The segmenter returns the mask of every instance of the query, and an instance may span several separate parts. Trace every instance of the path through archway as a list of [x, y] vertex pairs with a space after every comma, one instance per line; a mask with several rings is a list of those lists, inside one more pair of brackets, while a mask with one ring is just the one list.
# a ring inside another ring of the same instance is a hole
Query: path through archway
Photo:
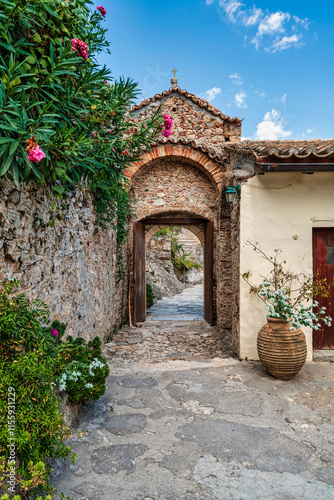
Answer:
[[206, 220], [202, 217], [196, 217], [190, 214], [180, 212], [174, 213], [162, 214], [158, 216], [147, 218], [134, 224], [134, 247], [133, 251], [134, 259], [134, 320], [136, 323], [146, 320], [146, 244], [155, 233], [160, 229], [171, 226], [186, 227], [195, 234], [204, 245], [204, 318], [209, 324], [213, 324], [214, 319], [213, 308], [213, 221]]

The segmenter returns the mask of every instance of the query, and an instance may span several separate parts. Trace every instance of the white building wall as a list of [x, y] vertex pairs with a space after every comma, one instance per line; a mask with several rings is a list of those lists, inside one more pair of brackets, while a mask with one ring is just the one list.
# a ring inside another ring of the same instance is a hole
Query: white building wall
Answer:
[[[274, 249], [282, 249], [282, 258], [287, 261], [286, 267], [294, 272], [301, 272], [312, 275], [313, 268], [312, 247], [312, 227], [334, 227], [334, 173], [317, 173], [312, 175], [297, 173], [269, 173], [264, 175], [256, 176], [242, 186], [240, 216], [240, 273], [250, 270], [252, 274], [251, 282], [258, 284], [262, 281], [260, 275], [265, 276], [271, 269], [270, 264], [250, 247], [244, 244], [249, 240], [258, 242], [262, 250], [270, 256], [274, 256]], [[266, 323], [265, 305], [256, 295], [249, 293], [249, 288], [246, 282], [240, 276], [240, 358], [258, 359], [256, 344], [258, 330]], [[303, 328], [307, 340], [308, 350], [308, 360], [312, 360], [312, 328]]]

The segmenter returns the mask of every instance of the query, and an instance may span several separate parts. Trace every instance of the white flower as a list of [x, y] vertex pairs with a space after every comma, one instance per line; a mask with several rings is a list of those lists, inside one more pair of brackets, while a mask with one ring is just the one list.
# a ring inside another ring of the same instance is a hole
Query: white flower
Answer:
[[85, 388], [89, 389], [93, 388], [93, 384], [89, 383], [86, 383], [85, 386]]
[[93, 370], [97, 368], [104, 368], [105, 366], [105, 364], [101, 362], [96, 358], [94, 358], [94, 359], [91, 363], [89, 367], [89, 374], [92, 376], [94, 376], [94, 374]]

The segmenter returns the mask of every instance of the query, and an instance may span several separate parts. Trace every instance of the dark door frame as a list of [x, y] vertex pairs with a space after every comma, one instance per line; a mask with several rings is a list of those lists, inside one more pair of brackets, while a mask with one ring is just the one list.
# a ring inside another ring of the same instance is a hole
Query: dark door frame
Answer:
[[[328, 263], [327, 247], [334, 247], [334, 227], [330, 226], [331, 227], [312, 227], [312, 234], [313, 256], [313, 275], [322, 279], [326, 278], [330, 284], [334, 278], [334, 266], [332, 262]], [[312, 339], [313, 349], [320, 349], [322, 350], [334, 348], [334, 336], [333, 327], [329, 327], [324, 324], [323, 323], [318, 331], [313, 330], [313, 334]], [[319, 303], [319, 307], [325, 306], [327, 309], [326, 314], [330, 315], [333, 319], [334, 299], [334, 294], [333, 289], [331, 289], [327, 298], [320, 297], [316, 297], [316, 299]]]
[[195, 218], [178, 219], [165, 217], [164, 219], [149, 218], [134, 223], [133, 233], [134, 237], [133, 257], [134, 267], [133, 273], [134, 279], [134, 322], [137, 323], [145, 320], [146, 316], [146, 272], [145, 237], [145, 225], [159, 224], [166, 225], [189, 225], [204, 224], [204, 319], [210, 324], [214, 324], [213, 303], [213, 258], [214, 222], [205, 219]]

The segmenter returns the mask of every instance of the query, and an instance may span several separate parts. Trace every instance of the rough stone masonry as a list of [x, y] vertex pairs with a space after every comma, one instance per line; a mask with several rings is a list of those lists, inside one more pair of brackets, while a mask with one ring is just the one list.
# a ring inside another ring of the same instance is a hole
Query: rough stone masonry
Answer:
[[[88, 340], [97, 335], [103, 340], [106, 334], [121, 322], [123, 303], [123, 291], [124, 283], [117, 284], [116, 244], [114, 231], [110, 228], [106, 233], [96, 229], [93, 203], [89, 192], [76, 191], [71, 193], [67, 200], [60, 201], [53, 198], [45, 189], [37, 189], [32, 185], [15, 187], [13, 183], [1, 180], [0, 189], [0, 278], [17, 279], [22, 281], [22, 291], [31, 299], [39, 298], [49, 306], [52, 318], [68, 324], [66, 333], [75, 337], [80, 336]], [[54, 228], [47, 225], [53, 217], [52, 202], [59, 210], [60, 221], [56, 217]]]

